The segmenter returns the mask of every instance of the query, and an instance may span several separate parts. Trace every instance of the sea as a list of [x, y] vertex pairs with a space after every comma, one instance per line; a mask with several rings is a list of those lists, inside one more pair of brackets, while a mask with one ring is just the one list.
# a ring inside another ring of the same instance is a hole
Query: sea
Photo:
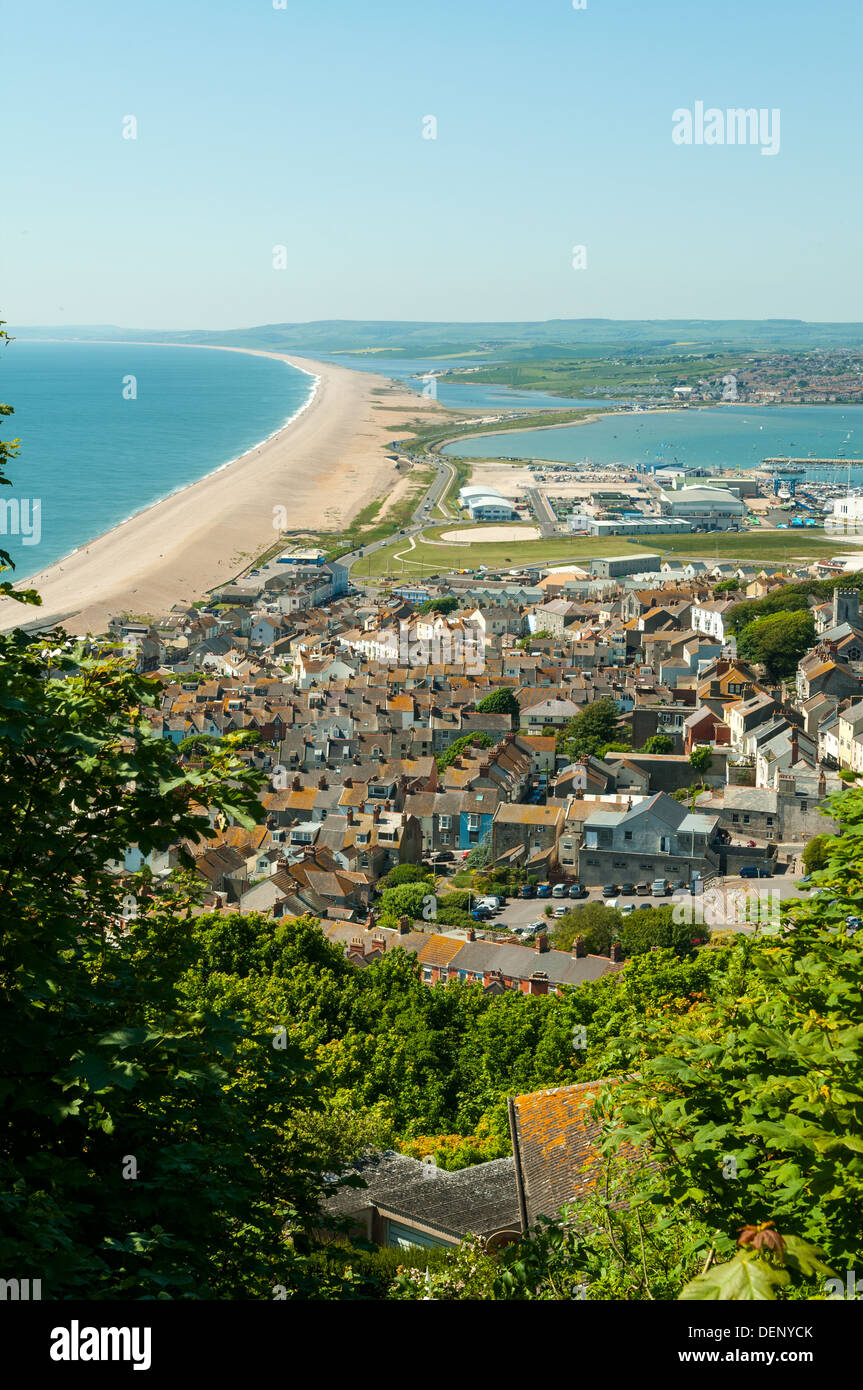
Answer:
[[[212, 472], [275, 433], [310, 401], [314, 378], [282, 361], [235, 352], [168, 346], [17, 340], [0, 347], [0, 401], [14, 407], [14, 415], [0, 419], [2, 439], [20, 438], [20, 453], [7, 470], [13, 485], [0, 493], [0, 548], [11, 552], [16, 571], [3, 576], [17, 582], [68, 554], [148, 506]], [[1, 534], [15, 526], [4, 503], [19, 498], [19, 534]], [[33, 525], [33, 501], [41, 502], [40, 528]]]
[[745, 470], [760, 466], [764, 458], [801, 457], [844, 458], [848, 466], [822, 468], [806, 465], [806, 477], [857, 486], [863, 482], [863, 406], [729, 406], [609, 414], [608, 418], [580, 425], [475, 436], [446, 446], [443, 453], [476, 458], [536, 458], [560, 462], [639, 465], [682, 466], [705, 472], [728, 468]]

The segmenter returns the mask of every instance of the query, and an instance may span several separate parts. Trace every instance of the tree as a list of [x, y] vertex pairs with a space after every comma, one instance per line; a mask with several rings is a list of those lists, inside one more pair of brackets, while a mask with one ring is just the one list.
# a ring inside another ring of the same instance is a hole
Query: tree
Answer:
[[560, 737], [565, 753], [572, 758], [582, 758], [588, 756], [601, 756], [607, 745], [619, 737], [619, 706], [615, 699], [603, 698], [587, 706], [567, 723]]
[[316, 1106], [311, 1067], [293, 1045], [276, 1051], [257, 1014], [197, 1006], [183, 989], [182, 976], [194, 952], [191, 901], [183, 881], [155, 896], [142, 875], [132, 879], [118, 871], [130, 844], [143, 854], [212, 837], [210, 815], [254, 826], [261, 781], [228, 746], [205, 751], [199, 768], [185, 768], [171, 742], [155, 736], [144, 711], [158, 702], [159, 682], [142, 679], [117, 660], [102, 660], [60, 633], [34, 641], [19, 632], [0, 637], [0, 1007], [0, 1266], [39, 1271], [50, 1298], [261, 1297], [277, 1282], [295, 1286], [296, 1261], [284, 1242], [283, 1229], [312, 1223], [325, 1168], [293, 1134], [291, 1115]]
[[437, 613], [445, 615], [458, 609], [460, 600], [455, 596], [440, 596], [428, 600], [421, 604], [417, 610], [419, 614]]
[[646, 953], [656, 948], [668, 949], [681, 956], [691, 955], [693, 948], [693, 939], [703, 939], [710, 934], [708, 929], [683, 922], [675, 922], [675, 910], [670, 907], [659, 907], [648, 910], [639, 910], [623, 918], [620, 930], [619, 937], [624, 956], [628, 958]]
[[802, 855], [803, 863], [809, 875], [826, 867], [829, 858], [831, 845], [833, 838], [827, 834], [813, 837], [804, 847]]
[[439, 770], [444, 771], [469, 747], [487, 748], [493, 746], [493, 740], [483, 732], [475, 732], [456, 739], [444, 753], [437, 755], [436, 761]]
[[655, 734], [647, 738], [643, 747], [642, 751], [648, 754], [668, 754], [673, 752], [674, 746], [673, 739], [664, 734]]
[[709, 769], [713, 753], [711, 746], [707, 745], [699, 745], [690, 752], [689, 759], [689, 763], [695, 772], [703, 774]]
[[[423, 918], [424, 913], [433, 914], [437, 901], [431, 884], [427, 881], [421, 882], [405, 883], [395, 887], [385, 888], [380, 903], [380, 923], [384, 926], [396, 926], [400, 917], [406, 916], [413, 921]], [[430, 914], [426, 920], [432, 920]]]
[[383, 881], [383, 886], [390, 888], [398, 887], [404, 884], [425, 882], [431, 884], [430, 872], [428, 868], [421, 865], [407, 863], [394, 866], [388, 873]]
[[815, 632], [813, 615], [808, 611], [781, 613], [757, 619], [744, 627], [738, 639], [738, 654], [746, 660], [763, 663], [770, 678], [780, 678], [792, 675], [803, 655], [814, 642]]
[[727, 964], [710, 995], [684, 1018], [669, 1016], [646, 1021], [643, 1034], [616, 1051], [630, 1079], [615, 1089], [614, 1111], [623, 1122], [609, 1148], [624, 1140], [650, 1146], [656, 1162], [652, 1202], [665, 1213], [695, 1211], [713, 1233], [704, 1245], [721, 1257], [733, 1257], [740, 1228], [773, 1225], [786, 1242], [788, 1237], [820, 1247], [828, 1264], [850, 1269], [859, 1254], [859, 1210], [863, 1195], [863, 1064], [859, 1045], [863, 1016], [859, 984], [863, 967], [863, 941], [853, 924], [863, 909], [863, 790], [832, 797], [829, 806], [845, 832], [830, 841], [824, 881], [817, 898], [791, 903], [780, 933], [739, 938], [721, 954]]
[[586, 954], [607, 954], [621, 927], [622, 914], [616, 909], [594, 902], [569, 911], [558, 922], [553, 937], [553, 944], [556, 949], [570, 951], [577, 936], [583, 937]]
[[513, 691], [510, 687], [501, 687], [481, 699], [476, 706], [477, 712], [486, 713], [503, 713], [510, 715], [512, 728], [516, 728], [520, 717], [520, 707]]
[[[7, 466], [18, 456], [20, 442], [17, 438], [7, 441], [0, 441], [0, 487], [12, 487], [11, 479], [6, 475]], [[0, 580], [0, 597], [8, 597], [27, 604], [41, 605], [41, 598], [35, 589], [15, 590], [10, 580]], [[7, 570], [15, 568], [13, 559], [8, 551], [0, 548], [0, 576]], [[0, 421], [14, 414], [14, 407], [0, 403]], [[0, 344], [11, 342], [8, 332], [4, 332], [4, 321], [0, 321]]]
[[767, 616], [808, 610], [809, 602], [808, 597], [809, 587], [798, 584], [787, 584], [760, 599], [746, 600], [736, 604], [730, 609], [725, 620], [726, 630], [737, 637], [748, 624]]

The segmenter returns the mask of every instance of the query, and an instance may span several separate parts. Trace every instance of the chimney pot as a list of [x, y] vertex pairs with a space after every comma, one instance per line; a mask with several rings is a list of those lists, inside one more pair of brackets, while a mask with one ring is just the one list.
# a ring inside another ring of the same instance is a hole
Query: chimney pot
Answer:
[[572, 949], [572, 954], [577, 958], [584, 957], [586, 953], [585, 948], [585, 944], [583, 936], [579, 935], [574, 938]]

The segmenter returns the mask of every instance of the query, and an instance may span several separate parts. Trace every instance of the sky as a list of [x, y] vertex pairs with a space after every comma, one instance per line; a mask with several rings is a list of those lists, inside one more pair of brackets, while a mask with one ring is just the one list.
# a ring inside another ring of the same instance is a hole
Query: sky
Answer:
[[[9, 0], [3, 19], [3, 216], [0, 225], [0, 317], [19, 325], [98, 324], [167, 329], [222, 328], [323, 319], [514, 320], [591, 317], [863, 320], [858, 243], [863, 206], [858, 67], [863, 16], [859, 0], [720, 0], [710, 5], [682, 0], [524, 0], [111, 0]], [[734, 106], [779, 113], [779, 152], [762, 154], [764, 144], [674, 143], [675, 114], [699, 103], [722, 112]]]

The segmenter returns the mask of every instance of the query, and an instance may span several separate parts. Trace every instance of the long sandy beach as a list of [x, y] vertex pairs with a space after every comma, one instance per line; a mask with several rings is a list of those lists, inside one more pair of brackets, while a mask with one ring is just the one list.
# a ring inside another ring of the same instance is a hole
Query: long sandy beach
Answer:
[[56, 621], [72, 633], [103, 632], [111, 615], [124, 614], [163, 616], [176, 604], [189, 604], [204, 597], [207, 591], [237, 575], [279, 536], [273, 521], [282, 507], [287, 515], [285, 529], [337, 530], [372, 500], [392, 490], [400, 475], [385, 446], [417, 415], [440, 410], [436, 403], [380, 376], [284, 354], [247, 349], [190, 347], [189, 351], [244, 351], [283, 360], [319, 378], [313, 398], [302, 412], [264, 443], [172, 496], [158, 502], [43, 571], [17, 583], [20, 588], [36, 588], [44, 602], [40, 609], [0, 600], [0, 630]]

